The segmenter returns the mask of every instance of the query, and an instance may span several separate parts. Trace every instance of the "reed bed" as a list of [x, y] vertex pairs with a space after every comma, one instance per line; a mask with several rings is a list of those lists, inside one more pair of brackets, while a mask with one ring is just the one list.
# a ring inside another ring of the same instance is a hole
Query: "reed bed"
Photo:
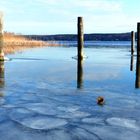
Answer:
[[50, 41], [46, 42], [48, 41], [35, 40], [24, 37], [22, 35], [18, 35], [7, 33], [5, 34], [4, 35], [4, 45], [3, 50], [5, 54], [7, 54], [14, 53], [18, 51], [22, 51], [29, 48], [43, 47], [52, 46], [58, 46], [59, 44], [54, 41]]

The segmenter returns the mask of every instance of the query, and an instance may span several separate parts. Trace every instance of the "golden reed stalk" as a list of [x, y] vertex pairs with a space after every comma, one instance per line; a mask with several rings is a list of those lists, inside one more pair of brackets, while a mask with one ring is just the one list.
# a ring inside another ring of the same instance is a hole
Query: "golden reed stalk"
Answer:
[[4, 45], [3, 50], [5, 54], [8, 54], [13, 53], [18, 51], [22, 51], [28, 48], [44, 47], [51, 46], [58, 46], [60, 45], [55, 42], [54, 41], [50, 42], [38, 40], [33, 40], [32, 38], [32, 40], [22, 36], [23, 35], [16, 35], [12, 33], [4, 33]]

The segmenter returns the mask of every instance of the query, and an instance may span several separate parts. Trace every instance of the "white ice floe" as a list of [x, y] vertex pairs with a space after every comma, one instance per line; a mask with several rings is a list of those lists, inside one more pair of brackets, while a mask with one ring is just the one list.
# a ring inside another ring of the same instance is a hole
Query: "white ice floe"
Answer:
[[38, 116], [36, 117], [32, 117], [26, 118], [20, 121], [21, 122], [18, 122], [24, 126], [28, 127], [29, 128], [43, 130], [49, 129], [53, 129], [67, 124], [67, 121], [63, 119], [55, 118], [50, 118], [42, 116]]
[[15, 108], [11, 109], [11, 111], [9, 113], [9, 118], [10, 116], [11, 120], [18, 122], [20, 122], [22, 119], [33, 116], [34, 114], [35, 116], [35, 113], [31, 111], [24, 108]]
[[31, 103], [33, 104], [29, 104], [25, 105], [26, 108], [30, 110], [34, 111], [40, 114], [49, 115], [56, 115], [57, 111], [56, 110], [53, 106], [43, 103]]
[[61, 111], [69, 112], [73, 112], [78, 110], [80, 108], [77, 106], [69, 106], [71, 107], [63, 106], [58, 106], [57, 108]]
[[13, 108], [17, 106], [10, 104], [6, 104], [1, 107], [8, 108]]
[[62, 114], [58, 115], [59, 117], [64, 118], [73, 118], [71, 119], [79, 118], [83, 118], [89, 116], [90, 116], [90, 114], [86, 112], [80, 111], [76, 110], [78, 111], [68, 112], [66, 112]]
[[[47, 88], [51, 89], [51, 86], [47, 83], [43, 82], [39, 82], [41, 83], [38, 83], [36, 87], [39, 89], [47, 89]], [[49, 86], [50, 86], [50, 87], [49, 88]]]
[[106, 121], [111, 125], [113, 125], [123, 127], [130, 128], [135, 130], [139, 130], [139, 126], [137, 125], [136, 120], [129, 119], [123, 118], [111, 117], [113, 118], [108, 118]]
[[92, 124], [103, 124], [103, 122], [104, 124], [103, 119], [99, 118], [85, 118], [81, 120], [83, 121], [81, 122]]
[[5, 99], [1, 98], [0, 99], [0, 105], [4, 104], [5, 103]]
[[72, 106], [59, 106], [57, 107], [58, 111], [59, 112], [61, 111], [61, 114], [59, 113], [58, 114], [59, 117], [66, 118], [74, 118], [72, 119], [77, 118], [81, 118], [86, 117], [90, 115], [88, 112], [80, 111], [80, 109], [79, 111], [80, 107], [75, 105], [70, 105]]
[[26, 114], [27, 115], [31, 113], [32, 112], [24, 108], [17, 108], [13, 109], [13, 112], [11, 113], [19, 115], [20, 114]]

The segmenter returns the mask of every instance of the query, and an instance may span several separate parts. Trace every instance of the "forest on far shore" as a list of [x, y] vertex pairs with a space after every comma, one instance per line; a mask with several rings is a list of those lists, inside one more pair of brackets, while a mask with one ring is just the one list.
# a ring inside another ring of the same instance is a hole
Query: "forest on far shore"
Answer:
[[[128, 33], [112, 33], [96, 34], [84, 34], [84, 40], [87, 41], [130, 41], [131, 39], [131, 34], [130, 32]], [[60, 34], [56, 35], [23, 35], [28, 38], [37, 40], [48, 41], [48, 40], [51, 41], [51, 40], [58, 41], [76, 41], [77, 39], [77, 35], [75, 34]]]

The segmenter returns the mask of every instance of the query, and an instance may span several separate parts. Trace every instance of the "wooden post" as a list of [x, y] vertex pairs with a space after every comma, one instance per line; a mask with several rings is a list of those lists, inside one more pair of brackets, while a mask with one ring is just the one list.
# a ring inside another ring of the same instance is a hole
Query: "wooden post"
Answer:
[[83, 51], [84, 41], [83, 28], [83, 18], [82, 17], [78, 17], [78, 59], [82, 60], [83, 58]]
[[83, 67], [82, 63], [83, 65], [83, 60], [78, 59], [77, 62], [77, 88], [80, 89], [83, 87]]
[[0, 61], [4, 61], [4, 57], [3, 46], [4, 45], [3, 38], [3, 15], [1, 11], [0, 14]]
[[140, 56], [140, 23], [137, 23], [137, 57]]
[[132, 56], [135, 50], [135, 32], [133, 31], [131, 31], [131, 54]]
[[140, 88], [140, 23], [137, 23], [137, 55], [136, 68], [136, 79], [135, 86], [136, 88]]
[[140, 88], [140, 57], [137, 57], [136, 68], [136, 75], [135, 88]]

